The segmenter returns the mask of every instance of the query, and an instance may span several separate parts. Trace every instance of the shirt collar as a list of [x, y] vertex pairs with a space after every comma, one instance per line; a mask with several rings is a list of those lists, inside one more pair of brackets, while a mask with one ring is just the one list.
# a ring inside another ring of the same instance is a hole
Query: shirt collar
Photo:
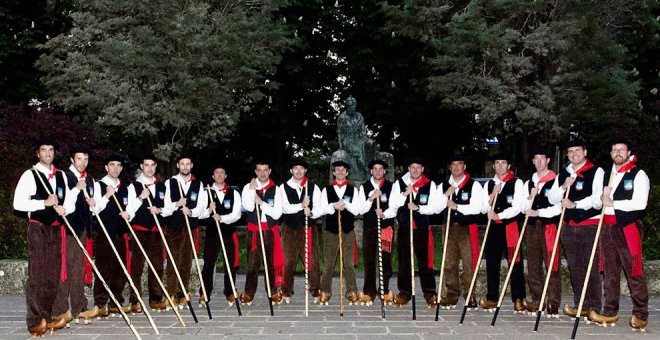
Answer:
[[113, 179], [107, 175], [100, 180], [104, 183], [115, 188], [118, 188], [121, 184], [120, 180], [118, 178], [116, 183], [114, 179]]

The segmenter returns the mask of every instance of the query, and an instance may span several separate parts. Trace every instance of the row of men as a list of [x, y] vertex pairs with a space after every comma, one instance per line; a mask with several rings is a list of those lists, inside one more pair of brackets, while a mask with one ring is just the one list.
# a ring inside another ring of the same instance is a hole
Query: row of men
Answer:
[[[241, 207], [247, 212], [248, 238], [248, 265], [244, 292], [235, 297], [225, 269], [224, 294], [228, 301], [249, 304], [254, 299], [262, 260], [258, 229], [262, 231], [273, 302], [288, 301], [293, 294], [293, 275], [298, 261], [304, 260], [306, 238], [309, 263], [309, 292], [322, 305], [330, 301], [332, 277], [341, 239], [347, 300], [352, 303], [372, 304], [376, 297], [403, 307], [412, 297], [411, 243], [419, 272], [423, 295], [429, 307], [438, 302], [445, 307], [456, 305], [461, 295], [465, 297], [480, 253], [477, 221], [484, 212], [492, 223], [485, 244], [488, 291], [478, 304], [472, 293], [468, 307], [496, 308], [500, 287], [500, 260], [504, 254], [512, 267], [511, 292], [514, 310], [535, 312], [539, 308], [545, 275], [543, 267], [549, 264], [560, 216], [565, 211], [562, 242], [568, 263], [574, 295], [574, 306], [566, 304], [563, 312], [575, 317], [602, 206], [606, 223], [600, 240], [605, 279], [605, 305], [601, 301], [601, 284], [597, 266], [592, 266], [585, 303], [585, 316], [600, 324], [618, 321], [620, 271], [626, 274], [633, 301], [633, 313], [630, 323], [634, 328], [645, 328], [648, 315], [648, 296], [641, 258], [640, 219], [648, 201], [649, 181], [644, 171], [635, 166], [627, 141], [612, 142], [613, 172], [608, 176], [588, 160], [585, 142], [573, 140], [566, 147], [570, 164], [558, 174], [549, 169], [550, 154], [542, 150], [534, 152], [535, 175], [525, 184], [511, 172], [509, 155], [499, 154], [492, 158], [495, 176], [482, 186], [468, 175], [464, 158], [456, 155], [449, 160], [450, 177], [438, 185], [424, 175], [424, 160], [412, 157], [407, 163], [409, 172], [393, 183], [385, 179], [388, 164], [377, 159], [369, 164], [371, 178], [357, 189], [348, 182], [350, 167], [344, 161], [333, 162], [333, 183], [321, 189], [306, 178], [307, 162], [299, 157], [290, 162], [291, 179], [277, 187], [270, 177], [271, 167], [266, 161], [255, 164], [255, 178], [239, 192], [226, 184], [227, 173], [221, 165], [213, 169], [213, 186], [207, 187], [192, 175], [193, 159], [184, 155], [177, 159], [178, 174], [162, 183], [156, 177], [157, 162], [153, 157], [144, 157], [140, 166], [142, 172], [133, 183], [121, 183], [122, 157], [114, 156], [105, 160], [106, 176], [96, 183], [86, 173], [89, 151], [82, 149], [71, 151], [71, 168], [61, 172], [53, 166], [55, 143], [39, 141], [36, 152], [39, 162], [19, 179], [14, 200], [14, 209], [28, 213], [28, 246], [27, 321], [29, 333], [37, 334], [62, 327], [75, 316], [87, 319], [119, 310], [139, 312], [143, 309], [133, 292], [126, 307], [108, 305], [109, 295], [102, 285], [94, 284], [94, 307], [88, 309], [82, 282], [92, 277], [82, 269], [82, 253], [64, 227], [61, 216], [67, 216], [78, 236], [94, 244], [95, 262], [120, 304], [126, 280], [106, 238], [99, 232], [91, 232], [92, 211], [97, 212], [109, 233], [112, 244], [127, 257], [123, 260], [139, 290], [145, 260], [126, 232], [130, 225], [160, 276], [163, 271], [163, 254], [158, 221], [165, 225], [165, 242], [173, 254], [168, 263], [178, 266], [184, 287], [178, 284], [173, 265], [166, 266], [166, 289], [177, 303], [186, 304], [193, 249], [186, 226], [207, 225], [202, 276], [208, 296], [200, 296], [200, 304], [211, 294], [216, 261], [220, 247], [218, 229], [222, 234], [232, 268], [238, 267], [238, 239], [234, 224], [241, 216]], [[438, 300], [433, 271], [433, 239], [428, 216], [440, 213], [448, 214], [447, 254], [442, 267], [446, 280]], [[354, 217], [361, 214], [364, 222], [363, 237], [365, 276], [363, 290], [359, 294], [352, 264], [355, 244]], [[512, 257], [520, 233], [518, 216], [528, 216], [529, 231], [525, 234], [531, 300], [526, 300], [522, 256]], [[560, 295], [559, 261], [554, 261], [545, 308], [549, 314], [558, 314]], [[398, 223], [396, 248], [399, 254], [398, 295], [389, 290], [395, 218]], [[149, 306], [154, 309], [166, 309], [164, 293], [150, 272], [148, 282]], [[322, 251], [325, 260], [321, 271], [314, 229], [304, 227], [325, 216]], [[382, 257], [382, 297], [376, 280], [379, 249]], [[458, 263], [462, 262], [463, 274], [460, 281]]]

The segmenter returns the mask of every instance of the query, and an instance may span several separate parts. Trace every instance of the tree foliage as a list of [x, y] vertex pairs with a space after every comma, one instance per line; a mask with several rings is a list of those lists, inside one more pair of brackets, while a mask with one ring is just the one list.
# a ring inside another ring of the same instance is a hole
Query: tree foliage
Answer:
[[487, 134], [498, 138], [527, 163], [531, 145], [538, 143], [555, 143], [564, 139], [569, 132], [578, 132], [593, 141], [602, 142], [618, 120], [637, 122], [645, 119], [645, 113], [638, 110], [637, 104], [640, 88], [634, 65], [630, 62], [631, 56], [623, 43], [627, 30], [618, 25], [636, 16], [647, 18], [651, 15], [640, 1], [604, 1], [596, 3], [589, 1], [419, 1], [412, 0], [393, 7], [396, 19], [392, 24], [404, 34], [431, 47], [430, 63], [432, 67], [427, 78], [426, 89], [429, 98], [441, 100], [446, 109], [458, 110], [467, 115], [474, 115]]
[[69, 112], [78, 112], [107, 127], [119, 127], [122, 136], [146, 139], [158, 157], [167, 160], [192, 148], [201, 148], [213, 142], [227, 138], [235, 128], [241, 113], [250, 111], [255, 103], [264, 100], [265, 79], [280, 60], [280, 53], [287, 43], [277, 25], [269, 19], [270, 8], [267, 4], [254, 8], [245, 6], [241, 0], [214, 1], [192, 0], [183, 1], [175, 0], [136, 1], [130, 0], [95, 0], [84, 3], [78, 12], [72, 13], [73, 27], [69, 32], [59, 35], [45, 44], [46, 54], [41, 57], [36, 65], [47, 74], [43, 79], [52, 100]]

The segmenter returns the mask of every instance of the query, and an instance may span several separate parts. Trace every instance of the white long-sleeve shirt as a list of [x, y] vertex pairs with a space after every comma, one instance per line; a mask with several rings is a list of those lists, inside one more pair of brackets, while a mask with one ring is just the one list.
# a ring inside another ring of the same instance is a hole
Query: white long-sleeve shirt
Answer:
[[[288, 181], [280, 185], [280, 191], [282, 195], [283, 213], [286, 214], [295, 214], [303, 210], [302, 203], [292, 204], [289, 201], [286, 192], [284, 185], [288, 186], [293, 189], [295, 189], [298, 194], [298, 197], [301, 198], [304, 194], [304, 188], [297, 184], [292, 177]], [[312, 219], [316, 219], [323, 215], [320, 203], [321, 201], [321, 191], [318, 186], [314, 183], [313, 190], [310, 188], [307, 189], [313, 192], [311, 199], [312, 204], [311, 217]]]
[[[628, 200], [614, 200], [613, 207], [605, 207], [605, 214], [610, 215], [614, 215], [614, 210], [625, 211], [634, 211], [646, 209], [650, 187], [650, 182], [648, 176], [643, 170], [639, 170], [632, 183], [634, 189], [632, 198]], [[627, 172], [619, 173], [615, 171], [615, 174], [612, 180], [612, 188], [609, 197], [613, 199], [613, 195], [620, 183], [623, 177]]]
[[[592, 187], [592, 194], [584, 199], [573, 202], [576, 204], [575, 209], [587, 210], [592, 208], [597, 209], [602, 209], [602, 203], [601, 199], [603, 187], [603, 181], [604, 173], [603, 169], [599, 167], [595, 172]], [[562, 187], [563, 183], [559, 183], [559, 185], [550, 192], [549, 199], [550, 203], [554, 204], [561, 201], [564, 197], [565, 190]], [[566, 168], [567, 172], [572, 176], [576, 173], [571, 163]]]
[[[328, 187], [323, 189], [321, 196], [321, 202], [320, 206], [323, 215], [329, 215], [333, 214], [336, 210], [333, 204], [334, 202], [329, 202], [328, 197]], [[348, 211], [355, 216], [360, 215], [360, 206], [359, 202], [356, 202], [358, 192], [357, 188], [354, 188], [354, 196], [352, 202], [344, 201], [345, 204], [344, 208]], [[347, 187], [352, 184], [349, 183], [341, 187], [333, 184], [332, 188], [340, 199], [343, 199]]]
[[[371, 209], [373, 202], [368, 199], [373, 193], [375, 189], [367, 193], [363, 184], [359, 189], [358, 194], [358, 201], [361, 205], [360, 214], [365, 214]], [[384, 217], [385, 219], [392, 218], [396, 217], [397, 209], [398, 209], [394, 204], [389, 204], [387, 209], [383, 210]], [[374, 189], [379, 187], [379, 183], [375, 181], [373, 177], [369, 179]]]
[[[272, 219], [277, 220], [281, 217], [283, 211], [282, 208], [282, 194], [278, 186], [276, 190], [274, 198], [272, 207], [268, 202], [264, 201], [259, 206], [261, 214], [260, 218], [262, 223], [266, 221], [266, 216], [270, 216]], [[269, 183], [262, 183], [258, 180], [256, 190], [250, 189], [250, 183], [246, 184], [243, 189], [241, 194], [242, 200], [242, 205], [245, 210], [251, 212], [255, 210], [255, 199], [256, 191], [265, 187]]]
[[[475, 180], [472, 187], [470, 191], [470, 204], [457, 204], [457, 211], [464, 215], [479, 215], [482, 213], [483, 201], [482, 191], [483, 189], [481, 185]], [[465, 176], [456, 182], [451, 175], [449, 179], [449, 184], [453, 186], [458, 190], [458, 186], [463, 180]], [[444, 188], [444, 183], [440, 183], [438, 187], [438, 192], [444, 197], [444, 192], [449, 188]]]
[[[196, 206], [191, 211], [191, 217], [198, 218], [204, 213], [208, 205], [208, 198], [204, 191], [203, 183], [200, 180]], [[164, 206], [162, 210], [162, 216], [166, 217], [170, 216], [180, 208], [176, 206], [176, 202], [172, 202], [171, 197], [171, 190], [179, 190], [178, 185], [174, 188], [170, 188], [170, 180], [165, 181], [166, 190]], [[180, 183], [184, 199], [190, 189], [192, 182], [184, 179], [180, 174], [171, 177]]]
[[140, 174], [134, 183], [128, 186], [128, 204], [126, 210], [129, 216], [129, 220], [132, 220], [134, 218], [137, 211], [146, 201], [139, 199], [139, 197], [143, 191], [143, 187], [140, 183], [144, 184], [145, 186], [150, 192], [153, 197], [157, 197], [156, 189], [156, 185], [150, 185], [155, 182], [146, 179], [143, 174]]
[[[28, 169], [22, 174], [16, 187], [13, 202], [13, 206], [15, 210], [31, 213], [32, 212], [46, 209], [45, 200], [37, 200], [32, 198], [37, 192], [37, 184], [35, 181], [34, 174], [32, 169]], [[75, 211], [75, 202], [77, 197], [68, 189], [68, 184], [66, 175], [62, 174], [64, 181], [65, 199], [62, 206], [65, 211], [65, 216]], [[51, 174], [51, 170], [45, 167], [40, 163], [33, 165], [39, 172], [43, 173], [46, 177]], [[52, 189], [56, 188], [56, 176], [52, 176], [48, 181]], [[52, 192], [51, 192], [51, 194], [57, 194]], [[41, 181], [38, 185], [41, 185]]]
[[[447, 207], [447, 198], [440, 192], [438, 192], [438, 186], [432, 181], [430, 181], [430, 191], [427, 205], [420, 205], [417, 212], [423, 215], [431, 215], [439, 213]], [[408, 196], [404, 195], [405, 187], [400, 189], [400, 181], [396, 181], [393, 186], [391, 197], [391, 203], [398, 209], [404, 205], [407, 204]], [[407, 186], [411, 184], [410, 173], [407, 173], [401, 178]], [[416, 199], [417, 193], [413, 192], [413, 199]]]
[[[559, 179], [558, 181], [558, 176], [549, 188], [545, 187], [547, 186], [547, 182], [543, 183], [539, 185], [538, 184], [540, 179], [538, 173], [534, 173], [531, 180], [535, 187], [538, 185], [538, 192], [537, 195], [545, 195], [547, 188], [547, 190], [548, 198], [553, 190], [557, 190]], [[552, 204], [551, 202], [552, 206], [545, 208], [538, 209], [539, 217], [544, 218], [549, 218], [557, 216], [561, 214], [561, 202], [557, 202]], [[523, 213], [529, 209], [530, 203], [529, 199], [524, 199], [521, 208]], [[531, 190], [529, 190], [529, 180], [523, 185], [527, 197], [531, 196]]]
[[[513, 200], [511, 206], [498, 213], [499, 218], [503, 220], [513, 218], [520, 214], [525, 198], [523, 184], [522, 180], [517, 178], [515, 179]], [[496, 174], [493, 178], [484, 184], [482, 192], [483, 192], [483, 199], [482, 212], [487, 214], [491, 207], [488, 202], [489, 202], [489, 195], [488, 188], [491, 181], [496, 182], [494, 184], [501, 183], [501, 187], [500, 192], [504, 188], [504, 184]]]
[[[220, 223], [223, 224], [231, 224], [239, 220], [241, 216], [241, 197], [237, 190], [232, 190], [233, 194], [233, 204], [231, 212], [227, 214], [220, 215], [221, 218]], [[214, 182], [211, 188], [216, 194], [218, 198], [218, 201], [222, 204], [225, 198], [225, 193]], [[203, 214], [200, 217], [200, 219], [205, 219], [211, 217], [213, 213], [210, 208], [205, 209]], [[206, 190], [205, 193], [208, 197], [208, 193]], [[209, 207], [211, 202], [209, 198]], [[218, 211], [218, 207], [216, 207], [216, 212]]]

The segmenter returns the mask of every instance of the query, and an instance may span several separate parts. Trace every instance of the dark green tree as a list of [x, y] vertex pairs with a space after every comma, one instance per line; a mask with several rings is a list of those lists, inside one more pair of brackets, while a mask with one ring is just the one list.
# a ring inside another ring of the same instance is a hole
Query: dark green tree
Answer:
[[37, 66], [47, 74], [43, 79], [52, 100], [66, 111], [79, 113], [105, 127], [112, 128], [124, 138], [141, 138], [162, 159], [167, 160], [182, 152], [195, 148], [202, 148], [214, 142], [228, 138], [235, 128], [241, 115], [252, 110], [255, 104], [265, 99], [266, 79], [280, 60], [280, 53], [287, 44], [278, 23], [271, 21], [271, 5], [265, 1], [258, 6], [248, 6], [241, 0], [212, 1], [194, 0], [117, 1], [96, 0], [85, 2], [78, 12], [72, 13], [73, 29], [54, 38], [45, 44], [46, 54], [39, 59]]
[[5, 102], [9, 104], [27, 103], [32, 99], [44, 101], [45, 97], [45, 91], [39, 79], [43, 74], [32, 66], [41, 53], [39, 46], [70, 27], [69, 11], [74, 8], [75, 2], [71, 0], [5, 0], [0, 3], [0, 103]]

